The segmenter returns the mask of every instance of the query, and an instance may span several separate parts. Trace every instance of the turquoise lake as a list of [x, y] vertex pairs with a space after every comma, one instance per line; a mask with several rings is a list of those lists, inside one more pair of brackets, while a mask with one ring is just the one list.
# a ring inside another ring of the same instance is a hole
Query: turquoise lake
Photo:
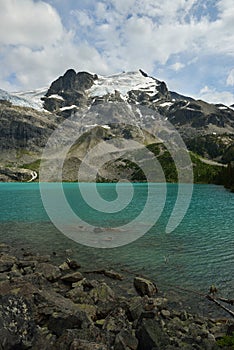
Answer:
[[[176, 285], [203, 293], [207, 293], [211, 284], [214, 283], [222, 296], [234, 298], [234, 194], [227, 191], [222, 186], [208, 185], [194, 185], [193, 195], [188, 211], [179, 226], [172, 233], [166, 233], [165, 229], [177, 197], [177, 184], [167, 184], [167, 190], [166, 203], [160, 217], [150, 230], [140, 238], [132, 243], [116, 248], [106, 249], [89, 247], [77, 243], [63, 235], [51, 222], [43, 206], [38, 183], [0, 183], [0, 241], [6, 243], [20, 247], [25, 247], [44, 254], [56, 252], [57, 257], [62, 256], [67, 249], [71, 249], [73, 257], [86, 266], [90, 268], [106, 267], [116, 269], [125, 269], [134, 273], [140, 273], [153, 279], [164, 290], [176, 289]], [[96, 227], [105, 226], [118, 227], [134, 219], [140, 212], [144, 206], [147, 196], [147, 184], [134, 184], [134, 195], [132, 201], [125, 210], [112, 214], [99, 213], [90, 207], [82, 200], [77, 183], [64, 183], [64, 190], [68, 202], [75, 213], [81, 216], [83, 220]], [[111, 201], [116, 198], [115, 184], [98, 184], [97, 188], [104, 200]], [[56, 184], [47, 184], [49, 191], [56, 191]], [[59, 204], [55, 195], [54, 210], [59, 210]], [[126, 189], [129, 184], [123, 184]]]

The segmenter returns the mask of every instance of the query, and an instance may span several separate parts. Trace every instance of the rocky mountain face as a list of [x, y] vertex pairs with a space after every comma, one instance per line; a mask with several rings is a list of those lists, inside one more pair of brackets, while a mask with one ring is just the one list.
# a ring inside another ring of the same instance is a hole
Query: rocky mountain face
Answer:
[[[20, 93], [14, 96], [0, 91], [0, 145], [1, 149], [0, 164], [0, 176], [3, 168], [9, 168], [26, 169], [37, 172], [44, 147], [49, 137], [58, 126], [67, 121], [72, 120], [72, 124], [67, 131], [59, 134], [58, 146], [63, 147], [70, 139], [74, 140], [64, 162], [63, 180], [77, 181], [77, 171], [86, 153], [103, 140], [123, 139], [137, 141], [148, 147], [155, 145], [152, 149], [160, 148], [160, 157], [167, 151], [163, 144], [165, 137], [173, 139], [174, 134], [167, 125], [172, 125], [182, 137], [189, 150], [212, 161], [223, 163], [228, 163], [233, 160], [234, 128], [234, 109], [233, 105], [229, 107], [221, 104], [214, 105], [169, 91], [165, 83], [149, 76], [143, 71], [123, 73], [105, 77], [85, 72], [76, 72], [71, 69], [53, 82], [47, 91], [43, 89], [34, 92]], [[98, 175], [99, 179], [114, 181], [124, 176], [130, 179], [142, 180], [140, 170], [134, 166], [134, 156], [130, 154], [130, 161], [126, 161], [129, 157], [129, 152], [125, 151], [122, 146], [118, 145], [110, 150], [115, 160], [109, 159], [107, 164], [103, 165]], [[9, 171], [4, 176], [4, 180], [12, 178]], [[97, 163], [101, 160], [96, 157], [92, 160]], [[57, 158], [60, 152], [56, 151]]]

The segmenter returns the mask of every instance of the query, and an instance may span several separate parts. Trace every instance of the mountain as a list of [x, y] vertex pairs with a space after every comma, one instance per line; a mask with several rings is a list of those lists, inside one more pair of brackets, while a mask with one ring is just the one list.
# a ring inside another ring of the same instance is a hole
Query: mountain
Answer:
[[[1, 149], [0, 164], [0, 179], [7, 180], [16, 180], [12, 176], [12, 169], [24, 169], [22, 177], [28, 181], [33, 180], [33, 172], [38, 170], [44, 147], [50, 135], [63, 123], [72, 119], [72, 127], [60, 134], [57, 147], [63, 147], [70, 138], [75, 140], [68, 152], [64, 163], [63, 180], [73, 181], [77, 179], [77, 171], [87, 151], [98, 145], [101, 141], [121, 138], [139, 142], [155, 153], [164, 165], [167, 180], [172, 181], [176, 180], [176, 172], [170, 171], [167, 165], [173, 163], [163, 142], [165, 137], [171, 140], [176, 134], [170, 130], [170, 124], [179, 132], [188, 148], [192, 152], [195, 174], [197, 171], [197, 181], [206, 182], [206, 173], [210, 172], [208, 183], [214, 181], [217, 174], [221, 172], [222, 164], [230, 163], [233, 159], [234, 129], [234, 110], [233, 105], [229, 107], [222, 104], [211, 104], [169, 91], [165, 82], [149, 76], [141, 70], [134, 72], [125, 72], [109, 76], [100, 76], [86, 72], [76, 72], [70, 69], [53, 82], [48, 89], [40, 89], [33, 91], [10, 94], [0, 89], [0, 145]], [[115, 181], [124, 176], [131, 180], [143, 180], [144, 176], [139, 166], [133, 165], [138, 151], [127, 152], [121, 144], [111, 149], [113, 160], [109, 159], [106, 164], [102, 166], [98, 174], [98, 180]], [[92, 159], [95, 164], [101, 160], [97, 157]], [[53, 167], [53, 159], [49, 157], [50, 167]], [[200, 174], [204, 172], [204, 176], [199, 178], [197, 168]]]

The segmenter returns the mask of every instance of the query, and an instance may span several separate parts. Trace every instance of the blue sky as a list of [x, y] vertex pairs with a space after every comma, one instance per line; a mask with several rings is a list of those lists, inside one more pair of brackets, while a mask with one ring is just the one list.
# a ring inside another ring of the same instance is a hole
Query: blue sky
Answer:
[[214, 103], [220, 102], [229, 105], [234, 104], [234, 4], [232, 0], [114, 0], [0, 0], [0, 58], [1, 62], [0, 79], [0, 88], [10, 91], [27, 90], [47, 86], [55, 79], [69, 68], [107, 75], [123, 71], [131, 71], [141, 68], [151, 75], [166, 82], [169, 89]]

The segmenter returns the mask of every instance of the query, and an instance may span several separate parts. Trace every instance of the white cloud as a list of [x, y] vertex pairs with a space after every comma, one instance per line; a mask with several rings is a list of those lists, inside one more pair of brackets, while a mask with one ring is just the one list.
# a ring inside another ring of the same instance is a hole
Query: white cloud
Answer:
[[97, 70], [105, 74], [109, 71], [107, 65], [95, 47], [82, 40], [78, 43], [74, 44], [74, 33], [65, 29], [58, 14], [53, 7], [43, 1], [35, 2], [32, 0], [21, 0], [20, 2], [16, 0], [0, 0], [1, 9], [0, 16], [0, 22], [5, 30], [0, 32], [0, 36], [1, 54], [0, 59], [1, 65], [5, 69], [0, 71], [0, 86], [11, 91], [13, 90], [34, 88], [47, 85], [69, 68], [74, 68], [78, 70], [86, 70], [93, 71]]
[[227, 85], [234, 86], [234, 69], [232, 69], [229, 73], [226, 81]]
[[72, 12], [71, 10], [71, 15], [74, 15], [78, 21], [79, 24], [84, 27], [89, 27], [93, 25], [94, 24], [93, 20], [89, 14], [90, 13], [84, 12], [86, 11], [73, 10]]
[[200, 90], [200, 94], [195, 98], [201, 99], [208, 102], [213, 103], [220, 103], [224, 104], [228, 106], [232, 105], [234, 102], [234, 94], [227, 91], [221, 91], [223, 92], [218, 91], [215, 89], [209, 88], [207, 85]]
[[172, 69], [177, 72], [178, 71], [185, 67], [185, 65], [180, 62], [177, 62], [173, 64], [169, 67]]
[[[0, 22], [2, 29], [0, 33], [0, 40], [1, 50], [0, 61], [5, 70], [0, 70], [0, 87], [12, 90], [17, 88], [24, 89], [46, 85], [69, 68], [92, 71], [101, 74], [109, 74], [124, 70], [132, 70], [141, 68], [151, 74], [157, 74], [160, 70], [164, 71], [168, 70], [170, 76], [175, 70], [177, 79], [184, 81], [182, 76], [189, 65], [193, 65], [193, 69], [202, 72], [191, 79], [191, 84], [196, 80], [196, 91], [200, 90], [201, 84], [210, 86], [209, 77], [217, 84], [223, 79], [223, 85], [233, 86], [233, 75], [230, 64], [230, 57], [234, 57], [234, 13], [233, 0], [216, 0], [217, 16], [209, 16], [209, 5], [212, 1], [204, 3], [200, 0], [92, 0], [85, 2], [78, 1], [48, 0], [41, 1], [31, 0], [0, 0]], [[221, 62], [224, 67], [225, 57], [229, 57], [229, 66], [225, 66], [225, 72], [230, 71], [229, 75], [216, 77]], [[218, 86], [217, 90], [203, 91], [202, 96], [221, 98]], [[224, 91], [223, 96], [226, 100], [232, 97], [232, 92]], [[206, 62], [208, 56], [212, 60], [208, 70]], [[63, 11], [65, 7], [69, 9], [64, 16]], [[71, 2], [74, 6], [72, 11], [70, 6]], [[209, 80], [204, 82], [204, 76]], [[202, 15], [198, 12], [202, 9]]]
[[59, 16], [55, 9], [46, 3], [41, 1], [39, 2], [34, 2], [31, 0], [22, 0], [20, 1], [16, 0], [0, 0], [0, 21], [2, 29], [0, 32], [0, 45], [28, 45], [37, 48], [48, 44], [52, 44], [61, 38], [63, 34], [63, 27]]

